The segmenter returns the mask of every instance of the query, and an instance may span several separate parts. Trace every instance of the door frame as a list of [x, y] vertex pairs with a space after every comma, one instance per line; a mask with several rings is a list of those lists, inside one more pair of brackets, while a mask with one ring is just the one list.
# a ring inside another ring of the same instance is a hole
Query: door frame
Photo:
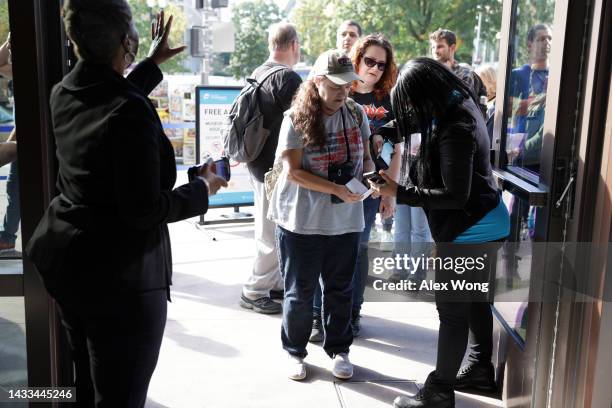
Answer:
[[[51, 121], [48, 101], [52, 85], [60, 81], [63, 75], [63, 45], [61, 31], [60, 0], [8, 0], [12, 47], [16, 114], [18, 126], [18, 150], [20, 178], [22, 243], [25, 248], [39, 220], [55, 192], [56, 169], [55, 148], [51, 128]], [[71, 380], [71, 362], [60, 327], [54, 303], [48, 295], [38, 274], [24, 252], [22, 286], [25, 307], [28, 386], [53, 387], [67, 385]], [[53, 405], [37, 403], [36, 406], [49, 407]]]

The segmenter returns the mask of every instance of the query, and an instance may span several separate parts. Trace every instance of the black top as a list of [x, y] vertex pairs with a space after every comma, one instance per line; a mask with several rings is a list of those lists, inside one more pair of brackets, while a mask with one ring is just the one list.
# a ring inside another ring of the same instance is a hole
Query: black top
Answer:
[[59, 167], [57, 187], [61, 195], [54, 199], [33, 235], [27, 250], [42, 276], [49, 291], [54, 297], [86, 296], [94, 292], [137, 292], [168, 288], [171, 283], [171, 250], [167, 224], [205, 213], [208, 206], [207, 188], [200, 178], [173, 190], [176, 179], [176, 167], [172, 145], [165, 134], [155, 109], [146, 96], [162, 79], [161, 71], [151, 60], [144, 60], [126, 79], [108, 67], [81, 62], [52, 90], [50, 103]]
[[492, 175], [490, 160], [490, 143], [485, 123], [479, 108], [477, 108], [472, 99], [468, 98], [461, 105], [466, 108], [473, 120], [473, 125], [466, 128], [466, 119], [458, 109], [451, 109], [439, 123], [434, 135], [431, 147], [433, 152], [431, 160], [432, 186], [418, 186], [417, 167], [414, 162], [410, 169], [410, 185], [406, 187], [398, 186], [397, 203], [424, 208], [433, 238], [435, 242], [451, 242], [463, 232], [476, 223], [499, 203], [500, 196]]
[[[264, 117], [264, 127], [270, 131], [270, 133], [258, 158], [247, 164], [249, 170], [254, 177], [260, 182], [264, 182], [264, 174], [273, 167], [278, 138], [284, 111], [290, 108], [292, 99], [302, 81], [300, 76], [290, 68], [286, 68], [278, 71], [270, 76], [260, 88], [258, 97], [260, 110]], [[272, 67], [283, 65], [272, 61], [267, 61], [253, 72], [251, 77], [256, 78], [261, 76]]]
[[371, 134], [375, 134], [378, 129], [390, 121], [394, 119], [390, 97], [390, 94], [380, 100], [376, 99], [374, 92], [362, 93], [355, 92], [350, 95], [352, 99], [363, 107], [369, 121]]

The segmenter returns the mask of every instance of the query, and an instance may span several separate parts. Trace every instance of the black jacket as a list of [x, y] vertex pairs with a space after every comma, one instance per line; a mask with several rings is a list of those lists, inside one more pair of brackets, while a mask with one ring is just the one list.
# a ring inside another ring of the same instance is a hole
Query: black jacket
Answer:
[[162, 80], [162, 73], [152, 61], [144, 60], [127, 79], [107, 67], [81, 62], [52, 90], [50, 104], [59, 165], [57, 188], [61, 194], [53, 200], [33, 235], [26, 250], [39, 271], [50, 293], [55, 297], [64, 298], [79, 293], [106, 292], [137, 292], [167, 288], [171, 283], [171, 250], [167, 224], [204, 213], [208, 206], [207, 186], [199, 179], [172, 190], [176, 180], [176, 168], [173, 149], [165, 134], [155, 109], [146, 96]]
[[439, 126], [431, 146], [433, 152], [431, 165], [433, 182], [431, 187], [418, 186], [418, 170], [413, 162], [410, 171], [410, 186], [398, 188], [397, 203], [424, 208], [434, 242], [451, 242], [463, 232], [476, 223], [499, 203], [500, 196], [492, 175], [490, 160], [490, 142], [483, 116], [470, 97], [462, 103], [474, 120], [474, 125], [468, 130], [463, 126], [443, 125]]

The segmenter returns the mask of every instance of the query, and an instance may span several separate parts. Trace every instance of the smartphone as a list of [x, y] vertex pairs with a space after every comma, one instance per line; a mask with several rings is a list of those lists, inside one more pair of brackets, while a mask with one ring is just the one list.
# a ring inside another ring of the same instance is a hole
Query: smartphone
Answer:
[[376, 157], [375, 162], [377, 169], [381, 169], [386, 170], [388, 169], [391, 163], [391, 157], [394, 150], [394, 145], [388, 141], [384, 141], [380, 154]]
[[217, 175], [223, 178], [227, 181], [230, 181], [231, 175], [231, 170], [229, 162], [229, 159], [226, 157], [221, 157], [221, 158], [215, 161], [214, 162], [214, 167], [213, 167], [216, 174]]
[[370, 180], [377, 184], [384, 184], [385, 180], [380, 175], [377, 171], [371, 171], [373, 172], [368, 172], [363, 174], [364, 181], [365, 180]]

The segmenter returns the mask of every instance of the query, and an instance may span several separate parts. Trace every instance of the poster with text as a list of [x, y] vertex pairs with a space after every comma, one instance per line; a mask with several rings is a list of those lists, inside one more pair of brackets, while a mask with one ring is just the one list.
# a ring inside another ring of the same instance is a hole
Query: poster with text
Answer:
[[[199, 164], [205, 155], [211, 155], [214, 161], [218, 159], [223, 155], [222, 131], [225, 125], [227, 116], [234, 101], [240, 92], [241, 87], [217, 86], [198, 86], [196, 93], [196, 103], [197, 107], [196, 114], [197, 145], [196, 150], [198, 155], [197, 159]], [[231, 179], [228, 187], [209, 199], [209, 207], [240, 205], [253, 205], [253, 191], [250, 183], [248, 170], [245, 164], [231, 161]]]

